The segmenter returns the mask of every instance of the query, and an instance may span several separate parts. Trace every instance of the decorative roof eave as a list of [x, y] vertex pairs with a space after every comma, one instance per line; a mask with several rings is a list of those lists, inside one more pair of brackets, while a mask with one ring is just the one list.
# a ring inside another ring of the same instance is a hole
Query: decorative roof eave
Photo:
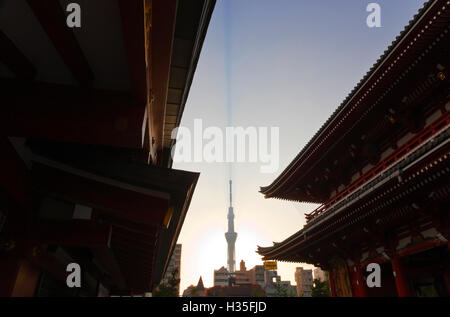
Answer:
[[[449, 152], [450, 148], [450, 142], [448, 138], [450, 132], [450, 128], [446, 128], [439, 137], [432, 141], [432, 143], [440, 142], [433, 147], [421, 149], [427, 153], [418, 151], [402, 164], [405, 168], [411, 168], [423, 161], [428, 162], [425, 167], [414, 171], [408, 176], [404, 175], [403, 183], [409, 182], [433, 168], [443, 177], [449, 172], [442, 170], [442, 166], [448, 163], [450, 156]], [[320, 236], [318, 239], [311, 236], [312, 232], [311, 230], [319, 226], [323, 227], [325, 223], [326, 219], [321, 219], [324, 220], [317, 223], [310, 223], [303, 228], [280, 243], [275, 243], [269, 247], [258, 247], [256, 252], [262, 256], [264, 260], [277, 260], [288, 259], [294, 248], [300, 248], [304, 250], [319, 241], [326, 238], [326, 236]], [[377, 206], [378, 209], [387, 208], [390, 203], [385, 203]], [[333, 218], [341, 212], [335, 211], [330, 217]], [[373, 201], [379, 199], [380, 195], [375, 198], [368, 198]], [[434, 179], [436, 176], [428, 176], [428, 180]], [[421, 187], [428, 182], [424, 182], [419, 182]], [[398, 165], [392, 168], [398, 171]], [[437, 166], [438, 162], [442, 163], [441, 167]], [[366, 208], [360, 205], [359, 209]], [[345, 226], [352, 225], [347, 222]], [[343, 208], [348, 208], [349, 203]], [[393, 178], [390, 174], [387, 178]], [[326, 234], [330, 236], [331, 232]], [[313, 235], [317, 235], [316, 231]], [[428, 159], [429, 156], [432, 160]]]
[[[176, 209], [174, 213], [174, 219], [170, 222], [172, 222], [165, 232], [160, 237], [160, 239], [157, 258], [160, 260], [155, 262], [155, 269], [152, 282], [157, 285], [163, 277], [169, 265], [170, 259], [175, 248], [180, 233], [196, 187], [200, 174], [198, 173], [189, 172], [178, 170], [170, 170], [185, 174], [185, 178], [184, 182], [185, 188], [179, 195], [183, 197], [179, 202], [179, 206], [176, 206]], [[165, 259], [165, 261], [161, 261], [161, 259]]]
[[[198, 2], [183, 2], [178, 4], [177, 13], [177, 19], [175, 27], [173, 49], [171, 59], [167, 97], [164, 123], [163, 148], [169, 151], [174, 146], [175, 140], [171, 138], [172, 129], [179, 127], [194, 75], [211, 18], [215, 6], [216, 0], [203, 0], [200, 7]], [[171, 168], [173, 162], [170, 154], [165, 154], [163, 166]], [[185, 46], [187, 41], [192, 42], [192, 49], [186, 52]], [[193, 19], [196, 23], [196, 28], [189, 32]], [[188, 14], [192, 16], [192, 20], [181, 19]], [[184, 33], [188, 32], [189, 36]], [[183, 74], [181, 77], [180, 72]]]
[[[406, 45], [409, 37], [413, 37], [412, 31], [417, 33], [420, 31], [418, 25], [425, 19], [429, 20], [433, 19], [433, 14], [439, 10], [442, 5], [442, 10], [447, 9], [445, 0], [428, 0], [400, 34], [396, 38], [383, 54], [361, 80], [348, 96], [322, 126], [313, 137], [288, 166], [270, 185], [264, 187], [260, 187], [260, 192], [267, 198], [277, 197], [289, 200], [294, 200], [284, 197], [279, 197], [282, 195], [283, 187], [291, 181], [295, 174], [299, 172], [300, 168], [308, 159], [312, 152], [319, 148], [323, 141], [317, 144], [321, 140], [321, 136], [333, 133], [338, 125], [347, 118], [348, 114], [342, 115], [343, 111], [352, 103], [354, 109], [361, 101], [356, 102], [357, 99], [361, 100], [366, 98], [372, 90], [372, 87], [378, 84], [377, 82], [382, 80], [390, 69], [389, 63], [389, 59], [393, 54], [398, 53], [402, 45]], [[380, 77], [370, 88], [370, 80], [374, 77]], [[410, 46], [408, 45], [402, 55], [408, 50]], [[333, 123], [341, 118], [340, 122]]]
[[[132, 149], [105, 147], [100, 147], [80, 144], [58, 143], [35, 140], [30, 140], [27, 144], [35, 159], [38, 155], [63, 165], [69, 166], [73, 170], [80, 170], [84, 172], [83, 176], [94, 174], [101, 180], [108, 178], [115, 185], [123, 187], [127, 190], [144, 191], [146, 195], [166, 200], [173, 209], [171, 217], [166, 227], [157, 226], [159, 236], [153, 249], [148, 251], [154, 253], [154, 266], [147, 268], [151, 274], [151, 284], [158, 284], [164, 274], [180, 233], [194, 193], [200, 173], [158, 167], [146, 164], [130, 159], [136, 151]], [[156, 213], [155, 206], [149, 204], [148, 215]], [[130, 219], [117, 216], [118, 221]], [[147, 285], [150, 291], [152, 285]]]

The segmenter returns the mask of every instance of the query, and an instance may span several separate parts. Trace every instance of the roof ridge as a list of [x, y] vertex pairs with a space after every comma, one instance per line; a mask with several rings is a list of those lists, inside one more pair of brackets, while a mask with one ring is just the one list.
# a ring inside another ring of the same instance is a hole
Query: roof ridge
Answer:
[[297, 161], [310, 147], [317, 139], [320, 134], [325, 131], [326, 128], [338, 114], [342, 110], [343, 110], [348, 103], [362, 87], [376, 70], [386, 59], [399, 42], [405, 37], [408, 32], [420, 19], [426, 11], [433, 3], [439, 0], [427, 0], [424, 4], [418, 11], [395, 39], [377, 60], [353, 89], [328, 118], [325, 122], [302, 149], [285, 169], [270, 185], [266, 186], [260, 187], [260, 192], [264, 193], [266, 191], [281, 179], [284, 174], [291, 166], [292, 162]]

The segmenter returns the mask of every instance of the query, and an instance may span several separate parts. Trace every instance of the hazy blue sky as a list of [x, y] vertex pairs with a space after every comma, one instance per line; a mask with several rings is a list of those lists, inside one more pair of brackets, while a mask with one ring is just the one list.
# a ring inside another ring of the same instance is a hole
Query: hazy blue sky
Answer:
[[[304, 213], [312, 210], [316, 206], [271, 199], [266, 200], [259, 192], [259, 187], [269, 185], [291, 161], [345, 98], [423, 4], [424, 0], [390, 0], [376, 1], [381, 7], [381, 28], [368, 28], [366, 7], [372, 1], [354, 0], [218, 0], [205, 41], [181, 125], [192, 128], [194, 119], [201, 118], [204, 126], [278, 126], [280, 130], [280, 168], [275, 174], [261, 174], [257, 163], [234, 163], [231, 168], [234, 187], [235, 228], [238, 233], [236, 248], [237, 267], [241, 259], [245, 259], [248, 269], [261, 262], [255, 251], [258, 245], [269, 246], [274, 241], [281, 241], [302, 228], [305, 222]], [[173, 168], [202, 172], [178, 242], [183, 244], [181, 268], [181, 292], [190, 284], [196, 284], [201, 274], [206, 287], [213, 285], [213, 270], [226, 265], [226, 243], [224, 235], [227, 226], [229, 165], [222, 163], [176, 163]], [[280, 263], [278, 271], [283, 280], [294, 280], [295, 267], [303, 264]]]

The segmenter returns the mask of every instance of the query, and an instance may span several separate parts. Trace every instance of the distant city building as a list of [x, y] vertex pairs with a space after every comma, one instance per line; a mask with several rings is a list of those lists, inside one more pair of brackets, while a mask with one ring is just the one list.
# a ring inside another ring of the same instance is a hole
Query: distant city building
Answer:
[[178, 283], [176, 287], [177, 289], [177, 293], [179, 296], [180, 290], [180, 286], [181, 258], [182, 244], [177, 244], [175, 247], [173, 252], [167, 269], [164, 276], [162, 283], [163, 283], [167, 285], [171, 284], [169, 283], [172, 278], [172, 276], [173, 272], [177, 272], [175, 274], [175, 278], [178, 279]]
[[253, 284], [259, 285], [264, 288], [265, 284], [265, 273], [264, 266], [262, 265], [256, 265], [256, 266], [252, 268], [249, 272], [250, 272], [250, 282]]
[[202, 297], [206, 296], [206, 290], [203, 283], [201, 275], [200, 277], [197, 286], [191, 285], [187, 288], [185, 289], [183, 293], [183, 297]]
[[265, 285], [264, 290], [267, 297], [282, 297], [286, 296], [293, 297], [297, 296], [296, 288], [292, 285], [290, 281], [282, 281], [280, 276], [277, 275], [277, 271], [265, 271]]
[[[230, 285], [230, 272], [224, 267], [214, 271], [214, 287], [208, 290], [211, 296], [235, 296], [233, 295], [225, 295], [229, 292], [236, 294], [240, 292], [248, 292], [244, 290], [236, 290], [236, 287], [246, 286], [247, 287], [254, 287], [254, 296], [268, 296], [272, 297], [285, 296], [297, 296], [296, 286], [292, 285], [290, 281], [282, 281], [280, 276], [274, 271], [265, 270], [263, 265], [257, 265], [248, 271], [246, 267], [245, 261], [241, 260], [239, 270], [236, 270], [232, 276], [232, 282]], [[263, 294], [259, 293], [259, 286]], [[231, 290], [227, 288], [232, 287]]]
[[218, 270], [214, 270], [214, 286], [228, 286], [229, 284], [228, 285], [229, 275], [230, 277], [228, 270], [224, 267], [223, 266]]
[[255, 284], [259, 285], [262, 287], [266, 286], [265, 285], [264, 268], [262, 265], [257, 265], [251, 269], [249, 270], [246, 269], [245, 262], [241, 259], [240, 266], [240, 270], [235, 272], [235, 282], [237, 285], [248, 284]]
[[323, 282], [328, 280], [327, 279], [326, 272], [322, 270], [319, 268], [315, 268], [313, 272], [314, 274], [314, 279], [318, 279]]
[[[236, 285], [253, 284], [260, 285], [263, 289], [265, 286], [265, 271], [263, 265], [257, 265], [249, 270], [246, 269], [245, 262], [241, 259], [240, 265], [240, 269], [234, 272], [233, 277], [234, 279], [233, 284]], [[214, 271], [214, 286], [229, 286], [230, 273], [224, 266], [219, 269]]]
[[303, 297], [311, 297], [313, 282], [313, 278], [312, 271], [311, 269], [307, 270], [306, 270], [301, 267], [297, 267], [296, 270], [295, 274], [295, 278], [297, 286], [297, 292], [298, 296]]

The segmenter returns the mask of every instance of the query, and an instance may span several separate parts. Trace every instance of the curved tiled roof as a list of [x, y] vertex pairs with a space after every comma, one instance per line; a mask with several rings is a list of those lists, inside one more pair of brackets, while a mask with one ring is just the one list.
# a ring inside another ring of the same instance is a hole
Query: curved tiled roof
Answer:
[[394, 49], [402, 40], [430, 7], [440, 0], [428, 0], [413, 18], [409, 22], [387, 49], [384, 52], [365, 75], [347, 96], [344, 100], [321, 127], [293, 160], [277, 178], [269, 185], [264, 187], [260, 187], [260, 192], [265, 194], [277, 184], [302, 157], [309, 148], [318, 140], [320, 135], [329, 127], [331, 123], [338, 115], [349, 103], [352, 99], [363, 86], [382, 64], [389, 56]]

